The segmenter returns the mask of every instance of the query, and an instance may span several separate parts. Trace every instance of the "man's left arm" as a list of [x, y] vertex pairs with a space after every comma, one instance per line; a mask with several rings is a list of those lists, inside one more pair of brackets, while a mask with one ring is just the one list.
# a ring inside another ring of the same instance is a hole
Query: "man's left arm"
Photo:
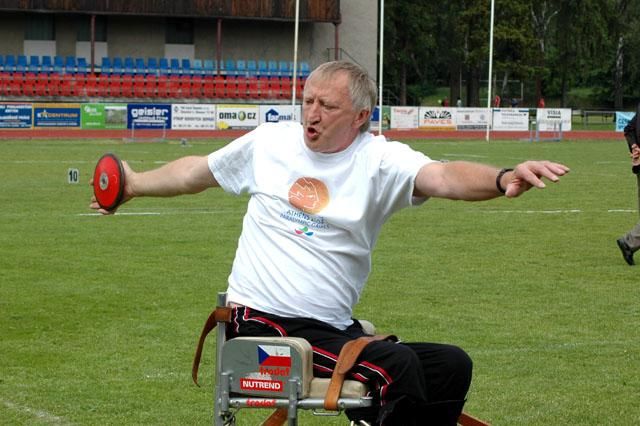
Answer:
[[414, 194], [418, 196], [445, 198], [455, 200], [478, 201], [491, 199], [503, 195], [512, 198], [520, 195], [533, 187], [542, 189], [546, 186], [542, 179], [545, 178], [553, 182], [557, 182], [561, 176], [569, 172], [569, 168], [563, 164], [546, 161], [527, 161], [518, 165], [512, 170], [499, 170], [494, 167], [477, 163], [461, 161], [442, 163], [435, 162], [424, 165], [416, 176]]

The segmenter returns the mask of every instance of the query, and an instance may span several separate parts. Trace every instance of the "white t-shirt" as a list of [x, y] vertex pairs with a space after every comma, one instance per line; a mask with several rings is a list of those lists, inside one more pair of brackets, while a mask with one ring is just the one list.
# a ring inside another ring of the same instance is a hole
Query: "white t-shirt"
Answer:
[[315, 153], [304, 144], [302, 125], [292, 122], [264, 124], [208, 156], [209, 168], [223, 189], [234, 194], [249, 193], [250, 197], [229, 281], [228, 300], [262, 311], [286, 317], [306, 317], [323, 321], [343, 330], [352, 323], [352, 308], [357, 302], [371, 269], [371, 254], [383, 224], [396, 210], [425, 200], [412, 197], [415, 178], [419, 169], [432, 160], [402, 143], [386, 141], [384, 137], [363, 133], [344, 151], [330, 154]]

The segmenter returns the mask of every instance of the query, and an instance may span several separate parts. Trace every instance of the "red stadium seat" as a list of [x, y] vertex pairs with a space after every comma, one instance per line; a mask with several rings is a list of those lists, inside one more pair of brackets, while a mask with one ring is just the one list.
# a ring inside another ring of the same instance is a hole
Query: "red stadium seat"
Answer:
[[126, 98], [130, 98], [134, 97], [133, 78], [131, 75], [122, 74], [120, 84], [121, 85], [120, 90], [121, 96]]
[[202, 76], [192, 76], [191, 81], [191, 97], [196, 98], [201, 98], [203, 97], [203, 93], [204, 79]]
[[234, 99], [238, 97], [238, 77], [228, 77], [225, 81], [226, 93], [226, 97], [229, 98]]
[[215, 98], [215, 81], [213, 77], [208, 76], [203, 78], [202, 94], [204, 98]]
[[133, 90], [135, 97], [140, 98], [146, 97], [145, 76], [141, 74], [138, 74], [134, 76], [133, 81]]
[[180, 97], [185, 98], [191, 98], [192, 96], [192, 90], [191, 77], [189, 76], [181, 76], [180, 79]]
[[248, 82], [246, 77], [242, 76], [240, 77], [236, 77], [237, 87], [237, 97], [243, 99], [249, 98], [248, 97]]
[[169, 81], [167, 76], [165, 75], [160, 75], [157, 77], [156, 88], [156, 95], [161, 98], [166, 98], [170, 96], [169, 91]]
[[254, 99], [256, 99], [260, 97], [259, 83], [259, 80], [255, 77], [249, 77], [248, 82], [248, 97]]
[[145, 93], [147, 98], [148, 97], [153, 98], [157, 97], [157, 77], [154, 75], [146, 75], [144, 79]]
[[226, 90], [225, 78], [222, 76], [215, 76], [214, 78], [214, 82], [215, 98], [225, 98], [227, 97]]
[[94, 74], [88, 74], [86, 78], [86, 84], [85, 86], [86, 96], [90, 97], [94, 97], [98, 96], [98, 77]]
[[169, 78], [169, 83], [168, 96], [173, 98], [177, 98], [181, 97], [181, 85], [180, 76], [176, 75], [171, 75]]
[[280, 98], [291, 98], [292, 94], [292, 82], [290, 78], [288, 77], [283, 77], [280, 81], [280, 90], [278, 96]]

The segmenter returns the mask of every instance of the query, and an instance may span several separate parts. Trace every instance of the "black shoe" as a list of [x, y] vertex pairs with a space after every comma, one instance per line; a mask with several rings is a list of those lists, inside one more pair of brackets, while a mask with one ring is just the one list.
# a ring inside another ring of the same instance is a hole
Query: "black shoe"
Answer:
[[617, 243], [622, 253], [624, 260], [630, 265], [634, 265], [635, 263], [633, 257], [633, 251], [623, 239], [622, 238], [617, 240]]

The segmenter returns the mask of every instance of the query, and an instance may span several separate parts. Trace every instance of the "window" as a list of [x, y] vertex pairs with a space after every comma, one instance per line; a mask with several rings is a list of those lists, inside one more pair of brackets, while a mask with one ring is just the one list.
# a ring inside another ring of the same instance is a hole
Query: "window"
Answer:
[[55, 40], [55, 24], [54, 15], [50, 14], [31, 14], [27, 16], [25, 31], [25, 40]]
[[194, 34], [193, 21], [189, 19], [167, 19], [166, 24], [166, 33], [165, 42], [168, 44], [193, 44]]
[[[77, 41], [91, 41], [91, 15], [83, 15], [78, 18], [77, 25]], [[101, 15], [96, 15], [95, 20], [95, 42], [107, 42], [107, 26], [106, 17]]]

